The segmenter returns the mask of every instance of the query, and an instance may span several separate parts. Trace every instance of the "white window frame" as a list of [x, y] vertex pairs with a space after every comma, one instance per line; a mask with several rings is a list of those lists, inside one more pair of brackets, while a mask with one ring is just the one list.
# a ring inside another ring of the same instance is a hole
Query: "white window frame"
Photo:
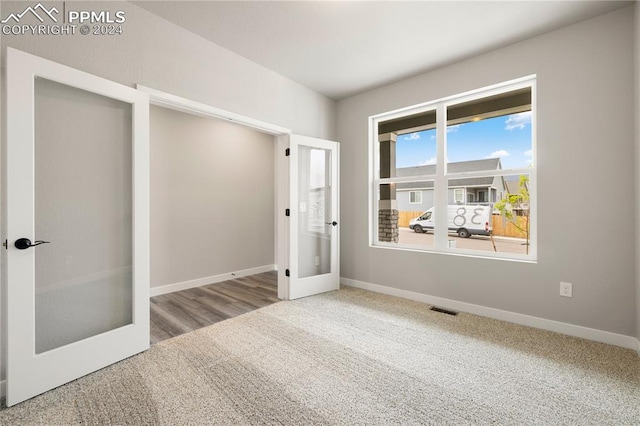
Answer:
[[[422, 191], [420, 190], [412, 190], [414, 191], [409, 191], [409, 204], [422, 204]], [[412, 201], [412, 194], [420, 195], [418, 196], [420, 197], [415, 197], [416, 199], [419, 198], [419, 201]]]
[[[466, 204], [465, 199], [465, 189], [463, 188], [453, 188], [453, 203], [456, 204]], [[458, 201], [458, 193], [460, 196], [460, 201]]]
[[[369, 246], [374, 248], [393, 249], [449, 254], [483, 258], [519, 261], [537, 263], [537, 116], [536, 75], [526, 77], [404, 108], [375, 115], [369, 116]], [[453, 105], [489, 97], [523, 88], [531, 88], [531, 122], [533, 162], [530, 167], [473, 172], [447, 173], [446, 146], [447, 108]], [[529, 254], [520, 254], [462, 249], [449, 246], [447, 225], [448, 183], [450, 179], [463, 178], [508, 176], [529, 175], [530, 209], [530, 225]], [[378, 190], [381, 185], [417, 181], [434, 181], [434, 210], [436, 214], [436, 220], [433, 246], [401, 245], [397, 243], [378, 241]], [[435, 110], [438, 118], [436, 124], [437, 158], [435, 175], [385, 178], [380, 178], [380, 153], [378, 135], [378, 127], [380, 122]]]

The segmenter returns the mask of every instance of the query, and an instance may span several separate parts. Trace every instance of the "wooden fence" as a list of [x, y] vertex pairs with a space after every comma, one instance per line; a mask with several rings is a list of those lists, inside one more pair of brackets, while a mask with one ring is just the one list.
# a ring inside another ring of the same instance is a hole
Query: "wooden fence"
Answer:
[[[510, 220], [504, 220], [503, 216], [499, 215], [493, 215], [492, 218], [493, 235], [520, 238], [526, 238], [526, 233], [515, 226], [516, 223], [522, 230], [526, 229], [526, 217], [520, 216], [516, 217], [515, 224]], [[399, 211], [398, 227], [409, 227], [409, 223], [411, 219], [418, 217], [425, 212], [421, 211]]]
[[399, 211], [399, 215], [398, 224], [399, 227], [409, 227], [409, 223], [411, 219], [419, 217], [425, 211], [418, 211], [420, 212], [412, 211]]
[[493, 215], [493, 234], [496, 236], [502, 236], [520, 238], [526, 238], [527, 220], [529, 218], [522, 216], [516, 216], [514, 221], [507, 220], [501, 215]]

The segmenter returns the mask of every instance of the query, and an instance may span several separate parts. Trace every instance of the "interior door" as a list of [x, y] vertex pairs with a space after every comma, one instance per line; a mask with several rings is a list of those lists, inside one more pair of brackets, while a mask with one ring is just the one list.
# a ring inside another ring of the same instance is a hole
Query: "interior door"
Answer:
[[339, 261], [339, 143], [296, 135], [290, 135], [290, 176], [289, 265], [289, 300], [339, 289], [340, 270]]
[[143, 92], [10, 48], [7, 53], [7, 142], [5, 154], [5, 263], [6, 297], [4, 301], [6, 348], [7, 402], [10, 406], [149, 348], [149, 198], [148, 97]]

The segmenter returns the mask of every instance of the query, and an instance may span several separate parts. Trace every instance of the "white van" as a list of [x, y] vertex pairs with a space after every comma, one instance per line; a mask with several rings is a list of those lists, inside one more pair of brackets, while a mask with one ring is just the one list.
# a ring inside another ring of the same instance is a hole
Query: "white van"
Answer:
[[[450, 233], [457, 233], [460, 238], [467, 238], [473, 235], [490, 235], [492, 231], [492, 208], [488, 206], [458, 205], [448, 205], [448, 229]], [[434, 208], [432, 207], [417, 218], [411, 219], [409, 227], [417, 233], [423, 233], [434, 229], [434, 219], [433, 214]]]

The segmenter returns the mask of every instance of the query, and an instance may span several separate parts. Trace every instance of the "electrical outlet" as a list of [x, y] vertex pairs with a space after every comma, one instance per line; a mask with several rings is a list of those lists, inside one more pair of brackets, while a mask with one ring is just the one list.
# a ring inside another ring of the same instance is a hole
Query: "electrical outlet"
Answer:
[[560, 282], [560, 296], [568, 297], [572, 297], [572, 283], [564, 282]]
[[315, 266], [319, 266], [320, 264], [320, 256], [315, 256]]

